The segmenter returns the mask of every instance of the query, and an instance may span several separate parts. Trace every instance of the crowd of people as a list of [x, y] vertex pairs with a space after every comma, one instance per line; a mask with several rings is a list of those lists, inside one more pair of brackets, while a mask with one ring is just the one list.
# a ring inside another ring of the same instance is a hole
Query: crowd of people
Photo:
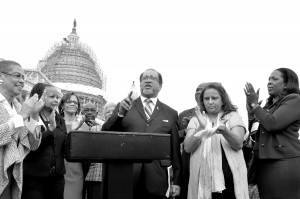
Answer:
[[[300, 96], [298, 75], [288, 68], [279, 68], [272, 71], [268, 79], [268, 98], [266, 104], [262, 107], [259, 97], [259, 90], [255, 90], [252, 84], [247, 82], [244, 89], [248, 119], [247, 124], [241, 117], [236, 106], [231, 101], [226, 89], [219, 82], [204, 82], [197, 86], [195, 96], [196, 106], [180, 113], [159, 100], [158, 96], [163, 84], [163, 77], [156, 69], [148, 69], [140, 74], [140, 96], [135, 99], [131, 93], [117, 104], [108, 102], [104, 107], [104, 124], [100, 124], [96, 118], [98, 114], [95, 104], [91, 103], [81, 104], [77, 95], [72, 92], [62, 95], [60, 89], [44, 83], [38, 83], [33, 86], [28, 99], [20, 100], [25, 80], [22, 66], [14, 61], [2, 60], [0, 64], [0, 149], [1, 156], [0, 171], [0, 199], [53, 199], [100, 199], [105, 197], [106, 164], [97, 162], [68, 162], [65, 158], [65, 150], [66, 139], [69, 132], [78, 130], [88, 132], [114, 131], [121, 132], [158, 133], [170, 135], [170, 159], [160, 160], [133, 164], [133, 199], [164, 199], [169, 198], [192, 199], [275, 199], [300, 199], [300, 172], [296, 169], [300, 167]], [[249, 144], [249, 139], [252, 143], [249, 157], [245, 158], [244, 143]], [[169, 171], [172, 167], [172, 182], [169, 183], [170, 175]], [[258, 194], [252, 194], [254, 185]]]

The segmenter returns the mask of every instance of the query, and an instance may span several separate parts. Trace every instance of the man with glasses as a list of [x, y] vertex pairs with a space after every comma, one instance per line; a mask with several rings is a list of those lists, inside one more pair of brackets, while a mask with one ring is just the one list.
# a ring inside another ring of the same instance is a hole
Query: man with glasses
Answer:
[[21, 65], [16, 62], [7, 60], [4, 60], [0, 62], [0, 156], [1, 160], [0, 167], [0, 199], [4, 199], [21, 198], [22, 185], [23, 179], [23, 165], [22, 163], [26, 155], [32, 150], [36, 150], [40, 143], [40, 126], [38, 123], [38, 114], [44, 104], [43, 99], [38, 100], [38, 95], [35, 95], [25, 101], [22, 106], [15, 98], [20, 95], [21, 91], [24, 86], [24, 73]]
[[[102, 163], [83, 163], [83, 169], [85, 178], [84, 189], [83, 197], [87, 196], [87, 199], [98, 199], [103, 198], [102, 181]], [[91, 103], [88, 103], [83, 106], [82, 111], [83, 116], [84, 114], [85, 121], [82, 125], [80, 129], [81, 130], [87, 131], [100, 132], [101, 130], [102, 125], [97, 123], [96, 120], [97, 112], [95, 104]]]
[[[180, 146], [178, 132], [178, 114], [175, 110], [158, 100], [158, 94], [162, 87], [162, 77], [160, 73], [153, 69], [149, 69], [140, 74], [140, 86], [141, 96], [134, 100], [131, 97], [132, 93], [118, 104], [110, 118], [107, 122], [103, 124], [102, 131], [118, 131], [125, 132], [154, 133], [171, 134], [171, 160], [155, 160], [150, 163], [135, 163], [133, 171], [134, 184], [133, 199], [164, 199], [171, 196], [172, 197], [179, 196], [180, 192], [181, 162]], [[170, 195], [166, 196], [168, 188], [168, 174], [167, 169], [169, 166], [173, 166], [173, 183], [171, 186]]]

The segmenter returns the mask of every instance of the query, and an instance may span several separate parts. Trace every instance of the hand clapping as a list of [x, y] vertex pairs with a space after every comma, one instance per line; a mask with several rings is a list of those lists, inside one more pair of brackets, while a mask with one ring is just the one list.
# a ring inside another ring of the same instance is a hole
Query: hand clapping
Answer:
[[226, 126], [226, 124], [228, 120], [223, 120], [225, 121], [222, 121], [220, 125], [217, 127], [216, 132], [218, 134], [223, 134], [229, 132], [229, 130]]
[[259, 105], [263, 102], [262, 101], [258, 102], [259, 96], [259, 89], [255, 92], [254, 88], [252, 84], [248, 82], [246, 82], [244, 90], [246, 97], [246, 106], [248, 113], [249, 113], [253, 112], [253, 108], [255, 105]]
[[196, 116], [200, 124], [200, 129], [204, 129], [206, 127], [207, 121], [206, 117], [204, 117], [205, 112], [203, 110], [202, 114], [200, 110], [198, 107], [195, 111]]
[[56, 127], [56, 120], [55, 119], [56, 113], [55, 109], [57, 108], [54, 108], [51, 113], [49, 119], [49, 130], [52, 132]]
[[37, 93], [36, 95], [35, 93], [34, 95], [23, 102], [22, 107], [20, 113], [24, 120], [28, 118], [29, 116], [33, 116], [35, 118], [38, 113], [44, 105], [44, 101], [42, 97], [39, 101]]

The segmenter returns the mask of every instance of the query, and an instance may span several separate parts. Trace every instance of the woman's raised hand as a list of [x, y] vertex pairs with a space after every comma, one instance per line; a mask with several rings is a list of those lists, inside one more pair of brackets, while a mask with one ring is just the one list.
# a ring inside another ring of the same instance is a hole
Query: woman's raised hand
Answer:
[[200, 124], [200, 129], [204, 129], [206, 127], [207, 121], [206, 117], [204, 117], [205, 112], [203, 110], [202, 114], [199, 107], [197, 109], [196, 107], [195, 113], [198, 120]]
[[52, 132], [56, 127], [56, 120], [55, 119], [56, 113], [55, 109], [56, 111], [56, 107], [54, 108], [53, 109], [50, 115], [49, 119], [50, 125], [49, 126], [49, 130]]

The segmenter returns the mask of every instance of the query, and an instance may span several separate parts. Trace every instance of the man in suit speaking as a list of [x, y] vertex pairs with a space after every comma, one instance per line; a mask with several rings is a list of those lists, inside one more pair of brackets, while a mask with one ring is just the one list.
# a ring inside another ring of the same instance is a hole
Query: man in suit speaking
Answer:
[[179, 136], [178, 135], [178, 113], [174, 109], [159, 101], [157, 97], [160, 90], [161, 90], [163, 81], [160, 73], [153, 69], [148, 69], [140, 75], [140, 84], [141, 96], [134, 100], [131, 98], [131, 94], [120, 102], [115, 109], [113, 114], [107, 122], [103, 124], [102, 131], [109, 131], [131, 132], [150, 133], [154, 133], [171, 134], [171, 160], [155, 160], [150, 163], [138, 163], [134, 164], [134, 192], [133, 194], [135, 199], [165, 199], [168, 186], [168, 178], [167, 167], [172, 165], [173, 171], [173, 183], [170, 190], [170, 196], [173, 197], [180, 195], [180, 183], [182, 162], [181, 160]]

